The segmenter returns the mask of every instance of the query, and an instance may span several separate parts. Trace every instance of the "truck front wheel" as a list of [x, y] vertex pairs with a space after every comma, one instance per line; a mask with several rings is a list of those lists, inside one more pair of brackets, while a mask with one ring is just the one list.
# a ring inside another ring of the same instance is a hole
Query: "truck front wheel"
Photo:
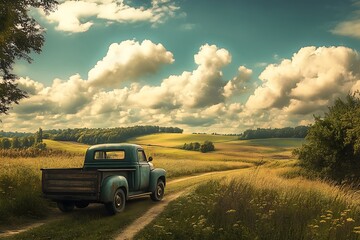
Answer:
[[74, 208], [74, 202], [68, 201], [60, 201], [56, 203], [58, 204], [57, 205], [59, 209], [63, 212], [71, 212]]
[[105, 206], [108, 212], [113, 215], [117, 213], [119, 213], [123, 211], [125, 207], [125, 202], [126, 200], [124, 191], [120, 188], [116, 190], [113, 197], [113, 201], [105, 204]]
[[154, 201], [159, 201], [163, 199], [165, 187], [164, 182], [162, 180], [158, 180], [157, 185], [155, 190], [151, 195], [151, 199]]

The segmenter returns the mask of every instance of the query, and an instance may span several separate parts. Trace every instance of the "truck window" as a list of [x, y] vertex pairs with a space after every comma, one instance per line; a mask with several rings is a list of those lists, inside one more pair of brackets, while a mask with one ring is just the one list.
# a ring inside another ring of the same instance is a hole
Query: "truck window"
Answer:
[[138, 161], [140, 162], [144, 162], [145, 161], [146, 163], [147, 159], [146, 161], [146, 156], [143, 150], [138, 150]]
[[97, 160], [104, 160], [108, 159], [117, 160], [124, 160], [125, 158], [125, 151], [123, 150], [118, 150], [114, 151], [95, 151], [94, 155], [94, 159]]

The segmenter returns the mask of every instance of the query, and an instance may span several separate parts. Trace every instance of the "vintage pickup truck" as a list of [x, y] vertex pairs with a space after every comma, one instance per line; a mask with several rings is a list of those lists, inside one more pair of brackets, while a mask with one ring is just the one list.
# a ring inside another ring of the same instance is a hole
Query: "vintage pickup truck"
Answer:
[[58, 207], [61, 211], [66, 212], [72, 211], [74, 207], [81, 208], [87, 207], [91, 203], [104, 203], [106, 208], [110, 214], [115, 214], [124, 210], [126, 200], [150, 195], [151, 199], [155, 201], [159, 201], [163, 198], [166, 181], [166, 170], [153, 167], [152, 161], [152, 157], [146, 158], [145, 152], [141, 146], [133, 144], [101, 144], [92, 146], [87, 149], [83, 168], [42, 169], [42, 190], [44, 197], [57, 202]]

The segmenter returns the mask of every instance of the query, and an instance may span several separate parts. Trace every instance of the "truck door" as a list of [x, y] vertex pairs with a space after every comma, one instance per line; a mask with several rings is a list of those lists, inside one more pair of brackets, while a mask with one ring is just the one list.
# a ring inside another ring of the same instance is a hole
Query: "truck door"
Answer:
[[149, 190], [150, 174], [150, 166], [148, 162], [147, 161], [145, 153], [143, 150], [138, 150], [138, 157], [140, 176], [140, 190], [143, 191], [147, 191]]

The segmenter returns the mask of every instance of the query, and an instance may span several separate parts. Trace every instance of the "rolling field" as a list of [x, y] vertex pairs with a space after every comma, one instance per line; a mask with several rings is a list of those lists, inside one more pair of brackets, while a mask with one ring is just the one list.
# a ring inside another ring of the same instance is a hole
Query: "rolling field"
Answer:
[[[311, 181], [289, 173], [299, 171], [298, 161], [290, 154], [294, 148], [301, 146], [303, 139], [282, 139], [238, 140], [234, 137], [213, 135], [173, 134], [154, 134], [129, 140], [128, 142], [140, 144], [145, 148], [148, 156], [152, 156], [155, 167], [165, 168], [170, 181], [176, 178], [210, 172], [215, 174], [175, 184], [170, 184], [167, 188], [168, 193], [176, 192], [190, 185], [194, 187], [201, 183], [203, 184], [191, 194], [171, 204], [159, 218], [138, 235], [135, 239], [179, 239], [180, 235], [195, 239], [211, 239], [215, 236], [219, 239], [241, 238], [246, 239], [287, 239], [280, 236], [292, 236], [296, 239], [343, 239], [336, 236], [345, 235], [350, 239], [360, 239], [360, 200], [359, 193], [324, 182], [315, 180]], [[53, 205], [40, 197], [41, 168], [82, 167], [83, 158], [87, 145], [75, 143], [46, 140], [48, 148], [70, 152], [75, 155], [68, 157], [60, 156], [56, 157], [34, 158], [0, 159], [0, 229], [7, 224], [17, 224], [25, 219], [46, 217], [43, 209], [53, 209]], [[23, 239], [33, 235], [35, 239], [53, 238], [63, 232], [70, 238], [87, 239], [90, 234], [92, 239], [110, 239], [128, 223], [119, 220], [122, 216], [117, 216], [104, 219], [103, 207], [87, 210], [75, 211], [62, 220], [47, 224], [40, 228], [18, 235], [13, 239]], [[214, 143], [216, 151], [204, 153], [179, 149], [184, 143], [201, 142], [209, 140]], [[125, 215], [131, 222], [152, 206], [151, 202], [131, 203]], [[82, 227], [83, 223], [98, 227], [89, 229]], [[220, 216], [223, 222], [216, 222], [214, 216]], [[230, 170], [226, 175], [214, 172]], [[284, 225], [282, 230], [276, 227]], [[209, 180], [216, 180], [208, 184]], [[287, 233], [286, 228], [291, 229]], [[319, 238], [323, 235], [328, 237]]]

